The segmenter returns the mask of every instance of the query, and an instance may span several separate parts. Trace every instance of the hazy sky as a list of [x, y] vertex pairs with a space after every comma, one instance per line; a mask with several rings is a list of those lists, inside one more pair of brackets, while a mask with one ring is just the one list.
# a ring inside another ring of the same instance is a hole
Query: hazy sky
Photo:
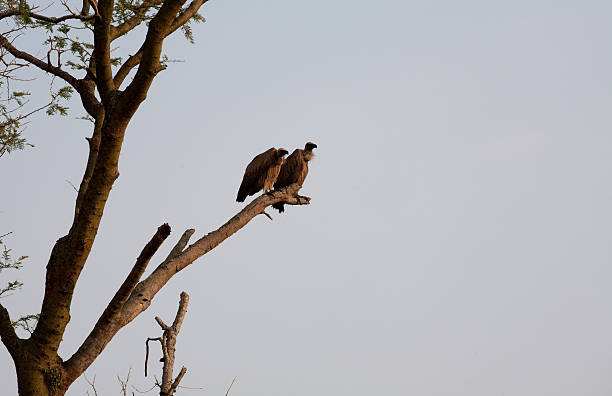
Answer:
[[[195, 46], [178, 37], [168, 40], [164, 51], [177, 62], [160, 74], [129, 128], [120, 162], [121, 176], [114, 185], [94, 248], [77, 288], [61, 356], [67, 359], [81, 343], [157, 227], [166, 221], [174, 228], [170, 239], [150, 264], [153, 269], [186, 228], [194, 227], [198, 237], [218, 227], [244, 206], [234, 200], [245, 166], [253, 156], [272, 146], [293, 149], [311, 140], [320, 145], [302, 192], [313, 198], [310, 206], [290, 207], [271, 222], [263, 215], [170, 281], [147, 311], [117, 335], [88, 372], [102, 396], [119, 394], [116, 375], [124, 376], [131, 366], [134, 386], [148, 390], [153, 380], [143, 377], [144, 339], [161, 334], [154, 315], [172, 321], [181, 290], [192, 296], [177, 346], [176, 369], [189, 368], [182, 384], [200, 390], [180, 390], [183, 395], [222, 395], [235, 375], [231, 396], [394, 395], [443, 395], [600, 396], [612, 394], [612, 287], [612, 50], [612, 4], [608, 1], [266, 1], [212, 0], [201, 9], [208, 22], [195, 27]], [[26, 131], [35, 148], [0, 158], [3, 192], [0, 197], [0, 234], [13, 231], [5, 240], [16, 253], [31, 256], [18, 274], [3, 272], [2, 283], [17, 277], [26, 283], [22, 291], [2, 300], [14, 317], [40, 310], [45, 267], [53, 242], [68, 231], [76, 194], [66, 180], [78, 185], [84, 168], [90, 124], [74, 118], [84, 114], [75, 100], [73, 116], [61, 119], [36, 118]], [[6, 394], [16, 393], [15, 371], [4, 347], [0, 353], [0, 381]], [[84, 395], [89, 386], [79, 378], [68, 395]], [[158, 349], [149, 370], [159, 376]], [[124, 43], [126, 54], [139, 45], [136, 40]]]

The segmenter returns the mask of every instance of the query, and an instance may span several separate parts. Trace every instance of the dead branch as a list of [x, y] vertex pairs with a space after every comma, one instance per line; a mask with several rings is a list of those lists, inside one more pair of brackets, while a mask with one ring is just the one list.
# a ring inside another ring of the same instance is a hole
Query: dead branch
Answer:
[[190, 238], [193, 234], [195, 231], [195, 229], [187, 229], [183, 234], [177, 243], [170, 252], [165, 260], [165, 262], [167, 262], [173, 259], [183, 252], [184, 249]]
[[146, 347], [145, 363], [144, 370], [144, 376], [147, 377], [148, 375], [148, 368], [149, 348], [149, 341], [160, 341], [161, 343], [161, 337], [158, 337], [154, 338], [147, 338], [146, 343], [145, 341]]
[[255, 199], [237, 214], [216, 230], [206, 234], [186, 249], [179, 255], [170, 261], [162, 263], [146, 278], [137, 285], [122, 310], [122, 320], [126, 325], [150, 305], [152, 299], [155, 295], [171, 277], [220, 244], [247, 224], [269, 206], [278, 202], [283, 202], [290, 205], [306, 205], [310, 204], [310, 198], [298, 195], [299, 185], [294, 184], [282, 189], [264, 194]]
[[160, 385], [160, 396], [172, 396], [179, 385], [187, 370], [185, 367], [182, 367], [179, 373], [174, 380], [172, 379], [173, 373], [173, 368], [175, 360], [175, 350], [176, 338], [180, 330], [187, 308], [189, 300], [189, 295], [183, 291], [180, 296], [180, 300], [178, 310], [172, 325], [168, 327], [158, 316], [155, 319], [162, 329], [163, 333], [162, 337], [152, 338], [148, 338], [146, 342], [145, 373], [147, 377], [147, 365], [149, 352], [148, 341], [160, 341], [163, 355], [162, 381]]
[[128, 386], [130, 378], [131, 372], [131, 366], [130, 369], [129, 369], [125, 380], [123, 380], [117, 374], [117, 378], [121, 388], [121, 392], [123, 395], [124, 396], [128, 396]]
[[65, 362], [64, 367], [71, 378], [77, 378], [90, 365], [118, 331], [150, 306], [152, 300], [160, 289], [176, 274], [199, 258], [213, 249], [242, 228], [269, 206], [281, 201], [291, 205], [306, 205], [310, 203], [310, 198], [297, 195], [300, 186], [295, 184], [282, 189], [264, 194], [255, 199], [218, 229], [207, 234], [185, 249], [193, 230], [187, 230], [167, 258], [145, 279], [139, 282], [133, 289], [127, 300], [122, 306], [119, 316], [112, 322], [100, 327], [95, 336], [91, 333], [81, 347], [69, 360]]

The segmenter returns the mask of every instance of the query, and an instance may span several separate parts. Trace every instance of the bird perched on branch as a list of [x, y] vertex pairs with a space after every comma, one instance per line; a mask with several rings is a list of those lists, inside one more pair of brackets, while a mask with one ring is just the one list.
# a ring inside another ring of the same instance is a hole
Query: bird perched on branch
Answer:
[[270, 148], [270, 149], [254, 157], [252, 161], [247, 165], [237, 196], [236, 202], [244, 202], [247, 196], [254, 195], [260, 190], [271, 191], [280, 171], [281, 167], [285, 160], [284, 156], [289, 152], [283, 148]]
[[[284, 164], [281, 168], [280, 173], [274, 185], [274, 189], [279, 189], [290, 185], [296, 183], [301, 187], [303, 184], [308, 173], [308, 162], [313, 159], [314, 155], [312, 150], [318, 146], [314, 143], [308, 142], [303, 150], [301, 149], [297, 149], [286, 159]], [[284, 212], [284, 201], [271, 205], [281, 213]]]

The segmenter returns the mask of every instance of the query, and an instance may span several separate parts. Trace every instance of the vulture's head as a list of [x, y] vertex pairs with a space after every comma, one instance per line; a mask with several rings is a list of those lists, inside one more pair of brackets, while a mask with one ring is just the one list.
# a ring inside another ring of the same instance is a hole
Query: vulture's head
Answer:
[[305, 150], [308, 151], [312, 151], [313, 149], [318, 147], [315, 143], [311, 142], [307, 142], [305, 146]]
[[317, 145], [316, 144], [312, 142], [308, 142], [307, 144], [306, 142], [304, 153], [304, 158], [306, 162], [307, 162], [311, 161], [314, 157], [314, 154], [312, 150], [315, 148], [317, 148]]
[[285, 160], [284, 156], [288, 154], [288, 152], [287, 150], [283, 148], [279, 148], [276, 153], [277, 154], [276, 161], [276, 165], [280, 165], [284, 164]]

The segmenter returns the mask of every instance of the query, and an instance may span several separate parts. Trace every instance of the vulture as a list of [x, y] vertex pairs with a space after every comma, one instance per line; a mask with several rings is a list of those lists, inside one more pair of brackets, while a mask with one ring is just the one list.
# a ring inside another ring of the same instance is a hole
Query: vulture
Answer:
[[[296, 183], [301, 187], [303, 184], [308, 173], [308, 163], [314, 156], [313, 149], [318, 147], [315, 143], [307, 142], [304, 149], [296, 149], [291, 155], [287, 157], [284, 164], [281, 168], [280, 173], [274, 184], [274, 189], [279, 189], [290, 185]], [[281, 213], [284, 212], [284, 201], [271, 205]]]
[[284, 156], [289, 152], [283, 148], [270, 148], [270, 149], [254, 157], [252, 161], [247, 165], [236, 199], [237, 202], [244, 202], [247, 196], [254, 195], [263, 188], [264, 192], [272, 190], [273, 185], [279, 174], [281, 167], [285, 160]]

